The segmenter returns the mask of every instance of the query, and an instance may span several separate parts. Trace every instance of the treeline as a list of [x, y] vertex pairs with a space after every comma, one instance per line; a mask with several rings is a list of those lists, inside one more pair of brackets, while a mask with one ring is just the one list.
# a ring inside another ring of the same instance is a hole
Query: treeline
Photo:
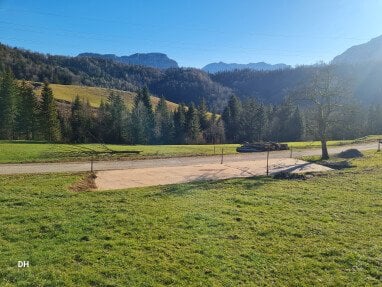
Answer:
[[[52, 142], [137, 144], [195, 144], [228, 142], [232, 143], [260, 141], [296, 141], [306, 139], [314, 139], [310, 130], [310, 110], [301, 108], [291, 101], [285, 101], [279, 105], [265, 105], [252, 99], [242, 100], [232, 95], [221, 115], [210, 113], [203, 99], [198, 106], [180, 104], [175, 111], [169, 109], [163, 96], [155, 107], [151, 104], [148, 88], [139, 89], [131, 110], [127, 108], [122, 98], [112, 92], [106, 102], [102, 102], [98, 109], [92, 107], [78, 97], [70, 104], [59, 103], [55, 100], [49, 85], [45, 82], [40, 97], [35, 94], [32, 86], [25, 82], [17, 82], [10, 71], [0, 76], [0, 139], [11, 140], [43, 140]], [[382, 106], [374, 105], [367, 109], [361, 105], [349, 104], [337, 114], [329, 130], [329, 138], [334, 139], [347, 139], [360, 137], [369, 134], [382, 134]]]
[[204, 101], [197, 108], [193, 104], [188, 107], [181, 104], [173, 113], [168, 107], [165, 98], [161, 98], [157, 105], [153, 107], [151, 102], [149, 93], [147, 87], [138, 91], [131, 111], [127, 109], [123, 100], [119, 95], [114, 94], [110, 94], [106, 102], [101, 102], [100, 107], [96, 110], [92, 110], [88, 103], [85, 103], [77, 97], [71, 107], [71, 111], [68, 117], [61, 117], [62, 129], [62, 136], [66, 141], [78, 143], [89, 142], [119, 143], [132, 144], [196, 144], [217, 142], [224, 142], [224, 130], [222, 120], [213, 114], [209, 115]]
[[[253, 99], [249, 99], [242, 101], [238, 98], [233, 96], [224, 110], [222, 116], [225, 129], [225, 136], [227, 142], [237, 143], [246, 141], [250, 142], [259, 141], [276, 141], [281, 142], [305, 140], [317, 140], [316, 128], [318, 123], [311, 106], [306, 106], [299, 107], [295, 102], [288, 98], [278, 105], [265, 105], [260, 103]], [[382, 105], [378, 104], [372, 105], [368, 108], [350, 99], [343, 106], [337, 107], [335, 112], [327, 124], [328, 139], [339, 140], [359, 138], [368, 135], [378, 135], [382, 134]]]
[[304, 135], [304, 127], [303, 118], [298, 107], [289, 102], [285, 102], [280, 105], [264, 105], [259, 103], [252, 99], [241, 102], [237, 97], [233, 96], [230, 100], [222, 115], [223, 121], [225, 125], [225, 133], [227, 141], [236, 143], [246, 141], [250, 142], [271, 140], [276, 141], [298, 141], [303, 139]]
[[14, 78], [10, 70], [1, 76], [0, 83], [0, 139], [11, 140], [21, 139], [26, 140], [43, 140], [53, 142], [87, 143], [94, 142], [135, 144], [171, 144], [224, 142], [224, 129], [222, 119], [215, 114], [209, 114], [204, 100], [196, 108], [193, 103], [187, 107], [182, 104], [173, 112], [168, 108], [166, 100], [162, 97], [156, 107], [152, 106], [148, 89], [144, 88], [138, 91], [132, 109], [128, 110], [122, 98], [118, 95], [111, 93], [106, 102], [102, 102], [98, 109], [92, 108], [88, 102], [84, 102], [77, 96], [74, 101], [69, 107], [64, 105], [59, 106], [47, 82], [44, 84], [40, 98], [35, 94], [32, 86], [25, 82], [19, 84]]

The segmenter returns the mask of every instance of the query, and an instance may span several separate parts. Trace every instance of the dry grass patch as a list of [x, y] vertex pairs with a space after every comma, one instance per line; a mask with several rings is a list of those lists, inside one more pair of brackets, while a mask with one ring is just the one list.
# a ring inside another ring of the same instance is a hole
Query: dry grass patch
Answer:
[[80, 180], [72, 184], [69, 188], [70, 191], [76, 192], [80, 192], [96, 190], [97, 188], [95, 181], [95, 180], [97, 177], [95, 173], [91, 172], [90, 173], [86, 173]]

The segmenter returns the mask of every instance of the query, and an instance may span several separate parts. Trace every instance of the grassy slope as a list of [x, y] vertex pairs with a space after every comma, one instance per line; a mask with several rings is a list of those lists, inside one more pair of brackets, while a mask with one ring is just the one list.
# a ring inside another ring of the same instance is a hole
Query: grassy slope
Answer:
[[[111, 91], [112, 92], [121, 96], [124, 100], [127, 106], [131, 107], [133, 105], [134, 99], [136, 95], [135, 93], [117, 90], [114, 90], [97, 87], [93, 87], [73, 85], [68, 85], [50, 84], [51, 89], [52, 88], [55, 98], [71, 102], [78, 95], [82, 99], [86, 101], [89, 100], [91, 106], [95, 107], [99, 107], [102, 98], [105, 103]], [[167, 103], [170, 109], [175, 110], [178, 105], [174, 103], [167, 101]], [[155, 107], [160, 99], [156, 97], [151, 97], [151, 101]], [[36, 91], [39, 95], [41, 92], [41, 87]]]
[[[89, 157], [83, 148], [92, 148], [98, 150], [103, 150], [102, 146], [96, 144], [92, 145], [81, 145], [53, 144], [26, 142], [10, 142], [0, 141], [0, 163], [35, 162], [45, 162], [64, 161], [76, 160], [87, 160]], [[143, 153], [138, 156], [134, 156], [135, 158], [152, 157], [192, 156], [199, 155], [214, 155], [214, 145], [164, 145], [160, 146], [156, 145], [148, 146], [137, 145], [139, 146], [107, 145], [115, 150], [139, 150]], [[320, 142], [290, 142], [289, 145], [295, 149], [299, 149], [320, 147]], [[236, 153], [236, 148], [240, 145], [234, 144], [226, 144], [224, 145], [216, 145], [215, 153], [220, 154], [223, 147], [225, 154], [231, 154]], [[328, 142], [328, 146], [336, 146], [358, 142], [358, 140], [352, 140], [350, 141], [332, 141]], [[365, 138], [361, 140], [366, 140], [378, 138], [378, 136], [370, 136], [370, 138]], [[103, 157], [106, 159], [109, 157]]]
[[[0, 176], [0, 220], [2, 224], [0, 231], [0, 276], [3, 280], [2, 286], [371, 286], [382, 285], [382, 232], [380, 225], [382, 218], [382, 154], [374, 154], [352, 163], [358, 167], [303, 181], [284, 181], [265, 178], [241, 179], [207, 183], [188, 184], [120, 191], [74, 193], [66, 190], [69, 185], [79, 179], [79, 175]], [[16, 269], [17, 260], [30, 260], [31, 267], [27, 269]]]

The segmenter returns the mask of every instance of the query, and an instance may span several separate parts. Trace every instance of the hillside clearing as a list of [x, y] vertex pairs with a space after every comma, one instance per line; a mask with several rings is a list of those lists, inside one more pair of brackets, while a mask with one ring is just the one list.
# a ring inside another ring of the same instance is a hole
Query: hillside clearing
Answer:
[[[92, 107], [99, 107], [102, 99], [105, 103], [109, 95], [113, 93], [121, 96], [128, 108], [132, 108], [136, 94], [136, 93], [125, 91], [95, 87], [83, 86], [75, 85], [71, 85], [49, 84], [52, 90], [56, 99], [66, 101], [71, 103], [78, 94], [81, 100], [88, 101]], [[172, 102], [167, 101], [167, 105], [171, 110], [175, 110], [178, 105]], [[151, 96], [151, 100], [154, 107], [158, 104], [159, 100], [158, 97]], [[36, 88], [36, 92], [39, 96], [40, 92], [41, 94], [42, 84]]]

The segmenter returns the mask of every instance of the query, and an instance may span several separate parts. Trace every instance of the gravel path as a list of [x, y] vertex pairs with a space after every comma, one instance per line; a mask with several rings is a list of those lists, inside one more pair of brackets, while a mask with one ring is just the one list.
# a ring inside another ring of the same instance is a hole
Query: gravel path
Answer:
[[[157, 159], [153, 159], [122, 161], [100, 161], [94, 162], [94, 171], [118, 170], [135, 169], [161, 167], [174, 167], [207, 164], [220, 164], [221, 160], [221, 156], [199, 156], [197, 157], [184, 157]], [[79, 172], [90, 171], [90, 162], [65, 162], [63, 163], [41, 163], [19, 164], [0, 164], [0, 174], [21, 174], [44, 173], [75, 172]], [[224, 164], [235, 162], [246, 161], [253, 161], [264, 160], [266, 157], [266, 151], [259, 153], [224, 155]], [[334, 147], [329, 148], [330, 154], [335, 154], [350, 148], [355, 148], [363, 151], [377, 148], [376, 143], [365, 143], [363, 144], [358, 144]], [[293, 150], [293, 157], [296, 158], [303, 156], [320, 155], [321, 150], [316, 148], [314, 149]], [[276, 151], [270, 153], [270, 159], [284, 159], [290, 157], [290, 151]]]
[[[265, 159], [251, 161], [239, 161], [220, 164], [221, 163], [207, 163], [194, 165], [178, 166], [150, 167], [120, 170], [98, 171], [96, 174], [95, 184], [98, 190], [112, 190], [172, 184], [211, 180], [218, 180], [232, 178], [249, 177], [262, 175], [266, 175], [267, 165]], [[321, 165], [309, 163], [304, 161], [291, 158], [283, 158], [281, 159], [271, 159], [269, 162], [269, 174], [273, 174], [282, 171], [287, 171], [293, 173], [318, 172], [327, 171], [332, 169]]]

